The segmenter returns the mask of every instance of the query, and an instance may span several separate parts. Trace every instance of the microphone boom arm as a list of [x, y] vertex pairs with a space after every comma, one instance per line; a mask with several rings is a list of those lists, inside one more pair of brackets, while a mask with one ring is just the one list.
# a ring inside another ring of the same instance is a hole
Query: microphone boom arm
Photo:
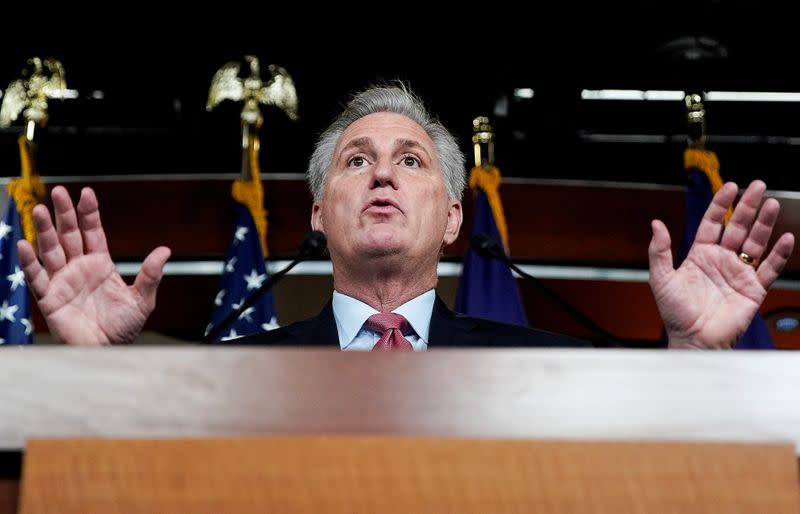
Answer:
[[200, 341], [206, 343], [213, 342], [221, 333], [241, 316], [243, 312], [251, 306], [273, 287], [275, 283], [279, 280], [302, 260], [296, 259], [286, 267], [278, 272], [269, 276], [269, 277], [258, 289], [244, 300], [239, 308], [232, 311], [217, 325], [210, 330]]
[[299, 263], [323, 252], [326, 246], [326, 240], [324, 234], [318, 231], [313, 231], [306, 236], [301, 244], [297, 255], [291, 263], [281, 270], [269, 276], [267, 280], [253, 293], [246, 298], [238, 308], [228, 314], [220, 323], [209, 330], [200, 341], [204, 343], [214, 342], [217, 337], [228, 327], [238, 319], [242, 314], [246, 310], [250, 307], [265, 294], [284, 276], [294, 267]]
[[484, 233], [478, 233], [471, 240], [471, 247], [480, 255], [486, 258], [494, 258], [499, 260], [522, 277], [531, 281], [536, 288], [566, 311], [575, 319], [593, 332], [601, 337], [610, 345], [614, 347], [622, 347], [617, 338], [596, 324], [592, 319], [565, 300], [558, 294], [536, 277], [525, 272], [513, 262], [494, 239]]
[[560, 295], [551, 289], [536, 277], [525, 272], [509, 259], [506, 263], [509, 267], [521, 276], [528, 279], [542, 292], [561, 307], [568, 312], [578, 321], [598, 335], [605, 339], [608, 343], [612, 343], [615, 346], [620, 346], [616, 341], [615, 337], [595, 323], [592, 319], [562, 298]]

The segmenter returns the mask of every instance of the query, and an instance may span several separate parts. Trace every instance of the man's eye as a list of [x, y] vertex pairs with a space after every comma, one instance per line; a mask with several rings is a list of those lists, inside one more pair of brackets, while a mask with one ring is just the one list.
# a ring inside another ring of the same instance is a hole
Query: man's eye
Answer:
[[405, 166], [411, 167], [415, 167], [419, 165], [419, 161], [416, 157], [410, 156], [407, 156], [403, 157], [402, 161]]
[[363, 166], [365, 164], [365, 160], [363, 156], [355, 156], [350, 159], [349, 164], [350, 166], [359, 167]]

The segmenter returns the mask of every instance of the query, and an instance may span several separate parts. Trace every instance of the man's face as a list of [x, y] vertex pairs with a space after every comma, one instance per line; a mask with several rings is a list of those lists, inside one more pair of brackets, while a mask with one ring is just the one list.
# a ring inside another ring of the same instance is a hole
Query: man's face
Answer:
[[313, 205], [312, 228], [325, 232], [332, 260], [356, 264], [364, 258], [398, 255], [422, 265], [437, 261], [440, 248], [456, 240], [462, 217], [460, 201], [448, 199], [440, 163], [432, 141], [422, 127], [404, 116], [393, 113], [375, 113], [360, 119], [346, 129], [337, 143], [332, 164], [327, 174], [322, 201]]

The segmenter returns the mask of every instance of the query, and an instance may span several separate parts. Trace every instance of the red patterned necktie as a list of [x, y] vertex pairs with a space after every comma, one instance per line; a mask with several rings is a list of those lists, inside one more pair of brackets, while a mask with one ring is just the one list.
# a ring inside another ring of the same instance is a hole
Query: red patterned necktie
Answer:
[[380, 351], [403, 350], [413, 351], [413, 346], [403, 335], [409, 332], [410, 326], [406, 318], [401, 315], [393, 313], [378, 313], [369, 317], [365, 323], [365, 327], [382, 335], [371, 351]]

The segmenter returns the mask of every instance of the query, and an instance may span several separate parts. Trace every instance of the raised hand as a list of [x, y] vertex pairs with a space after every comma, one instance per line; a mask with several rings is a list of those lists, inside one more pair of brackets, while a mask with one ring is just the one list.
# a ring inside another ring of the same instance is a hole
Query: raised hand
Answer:
[[18, 243], [19, 258], [32, 292], [54, 338], [64, 343], [86, 345], [105, 345], [131, 342], [140, 333], [147, 318], [155, 307], [156, 291], [162, 276], [163, 267], [170, 255], [170, 249], [159, 246], [147, 256], [132, 286], [128, 286], [117, 272], [109, 252], [104, 231], [101, 224], [97, 198], [91, 188], [83, 188], [76, 211], [65, 187], [56, 186], [51, 193], [55, 214], [55, 227], [46, 206], [37, 205], [33, 211], [41, 264], [30, 244], [23, 240]]
[[723, 231], [723, 218], [735, 199], [738, 189], [734, 183], [726, 183], [715, 195], [698, 228], [694, 242], [684, 262], [675, 270], [673, 266], [669, 232], [659, 219], [652, 222], [653, 237], [649, 246], [650, 284], [672, 348], [700, 348], [723, 349], [731, 348], [747, 328], [763, 301], [769, 288], [776, 279], [791, 255], [795, 237], [790, 233], [782, 234], [767, 254], [767, 246], [779, 213], [780, 206], [777, 200], [770, 198], [761, 203], [766, 187], [763, 181], [758, 180], [751, 183], [736, 206], [732, 218]]

